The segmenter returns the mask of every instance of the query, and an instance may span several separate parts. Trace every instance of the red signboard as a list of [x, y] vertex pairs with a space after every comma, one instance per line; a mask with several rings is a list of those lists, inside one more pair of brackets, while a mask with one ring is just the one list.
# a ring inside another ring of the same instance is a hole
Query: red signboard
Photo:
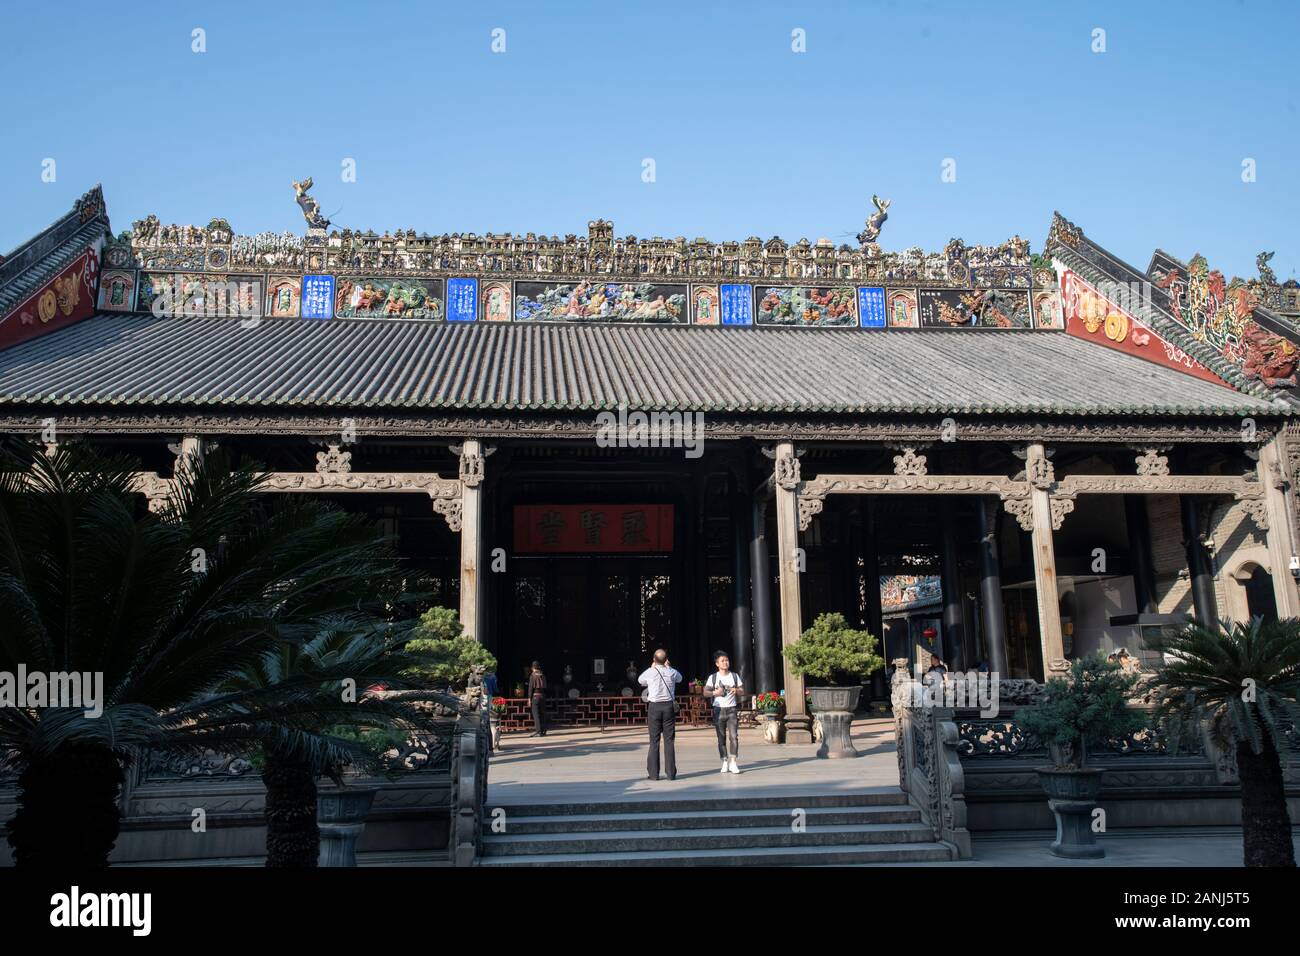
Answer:
[[1220, 377], [1186, 352], [1156, 333], [1129, 311], [1117, 305], [1074, 272], [1066, 270], [1061, 276], [1061, 289], [1067, 333], [1183, 372], [1209, 382], [1226, 385]]
[[44, 285], [0, 321], [0, 348], [4, 348], [79, 321], [94, 314], [99, 270], [99, 243], [96, 243], [57, 276]]
[[662, 504], [587, 504], [567, 505], [517, 505], [514, 509], [514, 550], [518, 553], [624, 553], [667, 552], [673, 549], [673, 506]]

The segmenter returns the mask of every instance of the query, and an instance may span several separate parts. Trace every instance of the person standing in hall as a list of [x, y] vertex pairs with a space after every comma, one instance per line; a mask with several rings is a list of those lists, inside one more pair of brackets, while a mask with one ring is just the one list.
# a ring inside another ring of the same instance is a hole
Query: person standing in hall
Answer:
[[739, 674], [730, 671], [729, 656], [720, 650], [713, 655], [717, 671], [706, 680], [704, 694], [712, 698], [715, 725], [722, 773], [740, 774], [737, 763], [738, 751], [738, 727], [739, 695], [742, 690], [742, 684]]
[[659, 741], [663, 740], [664, 769], [669, 780], [674, 780], [676, 776], [675, 749], [674, 741], [676, 712], [675, 687], [682, 679], [682, 675], [670, 666], [666, 649], [657, 649], [654, 654], [654, 660], [651, 666], [639, 676], [638, 681], [645, 689], [643, 696], [647, 703], [647, 719], [650, 743], [647, 766], [649, 780], [658, 780], [660, 768]]
[[532, 661], [527, 691], [531, 702], [531, 708], [535, 731], [531, 736], [546, 736], [544, 705], [546, 689], [546, 680], [539, 661]]

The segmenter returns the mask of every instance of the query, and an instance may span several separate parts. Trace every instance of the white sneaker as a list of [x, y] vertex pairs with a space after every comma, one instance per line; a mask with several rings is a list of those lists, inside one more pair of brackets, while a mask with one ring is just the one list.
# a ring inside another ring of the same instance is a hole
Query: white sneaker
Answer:
[[723, 758], [720, 772], [724, 774], [728, 773], [729, 771], [728, 761]]
[[735, 757], [731, 757], [729, 763], [729, 771], [734, 774], [738, 774], [741, 772], [737, 764]]

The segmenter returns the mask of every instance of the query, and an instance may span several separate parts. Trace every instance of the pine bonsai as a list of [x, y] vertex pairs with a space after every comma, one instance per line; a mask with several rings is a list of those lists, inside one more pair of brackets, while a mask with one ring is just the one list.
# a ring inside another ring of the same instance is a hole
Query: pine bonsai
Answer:
[[497, 664], [495, 657], [473, 637], [465, 635], [456, 610], [442, 607], [434, 607], [425, 612], [412, 632], [412, 638], [406, 646], [406, 650], [420, 655], [423, 664], [412, 673], [437, 685], [463, 688], [474, 666], [482, 666], [489, 671], [495, 671]]
[[843, 615], [838, 613], [823, 613], [816, 618], [812, 626], [803, 632], [800, 638], [783, 651], [794, 674], [809, 676], [830, 682], [834, 685], [852, 685], [884, 665], [884, 659], [876, 654], [877, 639], [865, 631], [850, 628]]
[[1145, 722], [1143, 714], [1128, 707], [1128, 701], [1139, 678], [1098, 652], [1072, 661], [1069, 678], [1055, 677], [1048, 680], [1034, 703], [1017, 711], [1016, 720], [1023, 730], [1036, 736], [1045, 743], [1067, 749], [1068, 756], [1061, 768], [1084, 769], [1088, 745], [1102, 743], [1111, 738], [1123, 736], [1141, 728]]

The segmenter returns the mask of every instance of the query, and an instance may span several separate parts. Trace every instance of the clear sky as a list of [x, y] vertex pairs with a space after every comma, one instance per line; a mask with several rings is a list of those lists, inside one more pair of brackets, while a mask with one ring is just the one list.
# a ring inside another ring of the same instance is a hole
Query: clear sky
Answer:
[[[1285, 280], [1300, 271], [1296, 50], [1300, 2], [1218, 2], [717, 2], [668, 0], [532, 2], [131, 2], [123, 4], [4, 0], [0, 15], [3, 147], [0, 151], [0, 249], [9, 250], [67, 210], [80, 192], [102, 181], [115, 231], [152, 212], [164, 222], [203, 224], [220, 215], [239, 233], [304, 229], [290, 181], [312, 175], [322, 211], [339, 227], [428, 231], [583, 233], [590, 218], [612, 218], [618, 235], [855, 240], [876, 192], [894, 201], [880, 242], [886, 249], [1000, 242], [1018, 232], [1040, 249], [1056, 208], [1110, 250], [1143, 269], [1157, 246], [1185, 259], [1199, 250], [1228, 275], [1255, 275], [1255, 253], [1275, 249], [1274, 270]], [[41, 181], [45, 159], [55, 159], [55, 183]], [[206, 53], [193, 53], [195, 28], [205, 30]], [[945, 159], [955, 160], [956, 182], [941, 181]], [[791, 51], [795, 29], [804, 30], [806, 53]], [[355, 160], [356, 182], [341, 181], [346, 159]], [[1105, 30], [1105, 53], [1092, 52], [1096, 28]], [[504, 29], [505, 53], [491, 50], [496, 28]], [[1241, 180], [1245, 159], [1254, 160], [1255, 182]], [[654, 160], [654, 182], [642, 181], [646, 158]]]

